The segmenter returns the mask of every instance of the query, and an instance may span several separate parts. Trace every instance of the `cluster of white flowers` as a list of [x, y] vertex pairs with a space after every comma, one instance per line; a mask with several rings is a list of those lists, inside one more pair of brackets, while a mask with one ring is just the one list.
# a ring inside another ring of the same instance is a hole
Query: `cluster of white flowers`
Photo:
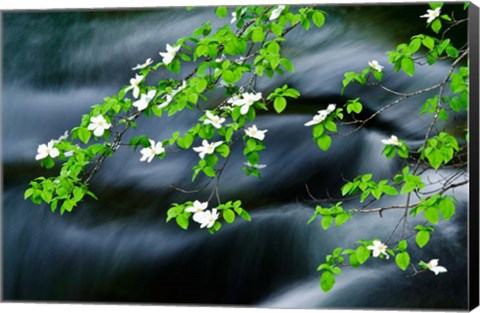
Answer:
[[170, 64], [172, 62], [180, 48], [181, 48], [181, 46], [177, 46], [173, 47], [171, 45], [167, 44], [166, 45], [166, 52], [162, 52], [158, 53], [162, 56], [162, 62], [166, 65]]
[[379, 257], [381, 253], [382, 254], [386, 256], [386, 259], [389, 259], [389, 256], [386, 251], [387, 247], [388, 246], [378, 240], [374, 240], [373, 243], [373, 245], [367, 246], [368, 251], [369, 250], [372, 250], [372, 253], [373, 257]]
[[98, 137], [103, 136], [104, 132], [112, 126], [111, 124], [107, 122], [103, 115], [98, 115], [90, 118], [90, 123], [87, 128], [88, 130], [93, 131], [94, 135]]
[[265, 133], [269, 130], [261, 130], [257, 129], [256, 125], [252, 125], [252, 126], [246, 129], [245, 130], [245, 134], [250, 137], [253, 138], [263, 141], [265, 137]]
[[382, 71], [384, 67], [383, 66], [379, 64], [377, 60], [371, 60], [373, 61], [369, 61], [368, 64], [371, 68], [379, 72], [383, 72]]
[[262, 98], [262, 94], [259, 92], [260, 93], [255, 93], [243, 92], [240, 97], [237, 95], [233, 95], [227, 102], [235, 106], [239, 106], [241, 107], [240, 112], [242, 115], [248, 114], [247, 113], [250, 107], [251, 106]]
[[427, 24], [431, 23], [434, 20], [438, 17], [439, 17], [441, 13], [441, 9], [439, 8], [437, 8], [433, 10], [428, 9], [426, 14], [419, 16], [422, 18], [427, 18]]
[[386, 145], [401, 146], [402, 144], [395, 135], [390, 135], [392, 136], [388, 139], [382, 139], [381, 142]]
[[222, 123], [226, 122], [225, 121], [225, 118], [221, 118], [220, 116], [212, 114], [210, 111], [207, 111], [206, 114], [207, 119], [204, 120], [204, 124], [210, 124], [216, 128], [218, 129], [222, 127]]
[[150, 147], [143, 148], [140, 152], [142, 156], [140, 160], [141, 162], [146, 161], [149, 163], [152, 161], [155, 156], [161, 154], [165, 152], [165, 150], [161, 142], [156, 143], [154, 140], [149, 139], [150, 145]]
[[306, 126], [310, 126], [318, 124], [324, 121], [330, 113], [334, 111], [336, 107], [336, 104], [329, 104], [327, 108], [328, 109], [320, 110], [319, 110], [312, 120], [304, 124]]
[[200, 228], [208, 227], [207, 228], [212, 227], [219, 216], [217, 209], [206, 210], [208, 206], [208, 202], [201, 202], [196, 199], [191, 207], [186, 208], [186, 212], [194, 213], [193, 218], [194, 221], [200, 224]]
[[206, 140], [204, 139], [202, 142], [202, 146], [194, 147], [193, 150], [198, 153], [199, 153], [199, 157], [202, 159], [204, 158], [206, 154], [213, 154], [216, 148], [224, 143], [223, 142], [223, 141], [214, 142], [210, 143]]

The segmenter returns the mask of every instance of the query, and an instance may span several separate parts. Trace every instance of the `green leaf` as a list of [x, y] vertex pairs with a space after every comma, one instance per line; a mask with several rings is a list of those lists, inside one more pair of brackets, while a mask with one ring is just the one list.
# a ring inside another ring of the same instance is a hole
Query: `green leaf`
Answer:
[[330, 226], [331, 225], [333, 220], [332, 216], [328, 215], [324, 216], [323, 216], [321, 221], [321, 225], [323, 229], [327, 230]]
[[398, 267], [404, 271], [405, 271], [410, 263], [410, 257], [408, 253], [409, 252], [402, 252], [398, 254], [397, 254], [395, 258], [396, 263]]
[[216, 8], [215, 12], [219, 18], [223, 18], [227, 15], [228, 11], [226, 7], [224, 6], [220, 6]]
[[287, 105], [287, 103], [284, 97], [276, 97], [274, 101], [274, 108], [277, 113], [280, 113], [284, 111]]
[[435, 207], [427, 207], [424, 211], [424, 216], [427, 221], [434, 224], [437, 224], [439, 220], [439, 216], [438, 211]]
[[92, 133], [87, 129], [85, 128], [79, 128], [77, 132], [78, 138], [85, 144], [87, 144], [90, 138]]
[[442, 28], [442, 24], [440, 19], [436, 18], [438, 19], [436, 19], [432, 22], [431, 27], [434, 32], [438, 34], [441, 28]]
[[325, 20], [324, 14], [321, 12], [317, 10], [313, 12], [312, 19], [312, 20], [315, 25], [319, 28], [324, 24]]
[[335, 283], [335, 277], [333, 273], [329, 271], [324, 271], [321, 276], [320, 281], [320, 285], [321, 289], [325, 292], [327, 292], [332, 289]]
[[410, 76], [412, 76], [414, 75], [415, 67], [414, 63], [411, 57], [403, 57], [401, 61], [401, 67], [404, 72]]
[[427, 158], [430, 164], [434, 169], [438, 169], [443, 161], [444, 158], [442, 153], [438, 150], [434, 150], [433, 152], [427, 155]]
[[30, 188], [26, 190], [24, 194], [24, 199], [26, 199], [30, 197], [31, 197], [32, 193], [33, 195], [33, 190], [34, 189]]
[[382, 192], [388, 195], [397, 195], [398, 193], [397, 189], [392, 186], [388, 185], [384, 185], [380, 187], [380, 188]]
[[184, 216], [186, 215], [178, 215], [175, 219], [177, 223], [181, 228], [185, 230], [187, 229], [189, 225], [189, 220]]
[[455, 211], [455, 206], [454, 202], [448, 199], [443, 199], [439, 204], [439, 209], [440, 213], [445, 220], [450, 220], [450, 218], [454, 215]]
[[427, 36], [422, 40], [422, 44], [427, 48], [430, 50], [432, 50], [434, 47], [435, 43], [433, 38], [428, 36]]
[[363, 264], [364, 263], [369, 259], [371, 252], [364, 246], [360, 246], [355, 250], [355, 254], [359, 264]]
[[290, 60], [286, 58], [281, 58], [280, 61], [284, 68], [289, 71], [292, 72], [294, 71], [294, 67]]
[[324, 122], [324, 127], [328, 130], [332, 132], [336, 132], [337, 131], [337, 127], [335, 123], [331, 120], [329, 119]]
[[221, 155], [222, 157], [227, 158], [230, 153], [230, 148], [226, 145], [222, 145], [218, 147], [217, 147], [215, 151]]
[[215, 177], [216, 174], [215, 173], [214, 169], [210, 167], [206, 167], [202, 169], [206, 176], [207, 175], [209, 177]]
[[331, 137], [325, 134], [324, 134], [317, 139], [317, 144], [320, 149], [324, 151], [327, 151], [331, 145], [332, 141]]
[[405, 240], [401, 240], [398, 244], [398, 249], [401, 251], [405, 251], [407, 249], [408, 245], [407, 241]]
[[235, 214], [232, 210], [228, 209], [226, 210], [224, 210], [222, 214], [225, 221], [230, 224], [234, 222], [235, 218]]
[[417, 244], [420, 248], [422, 248], [429, 242], [430, 238], [430, 233], [427, 231], [423, 230], [418, 232], [415, 239]]
[[52, 192], [47, 190], [45, 190], [41, 193], [41, 197], [46, 203], [50, 203], [50, 202], [52, 198]]
[[265, 38], [265, 34], [261, 27], [258, 27], [254, 29], [252, 33], [252, 40], [254, 43], [263, 41]]
[[344, 213], [337, 215], [335, 218], [335, 224], [337, 227], [342, 225], [352, 217], [351, 215], [346, 213]]

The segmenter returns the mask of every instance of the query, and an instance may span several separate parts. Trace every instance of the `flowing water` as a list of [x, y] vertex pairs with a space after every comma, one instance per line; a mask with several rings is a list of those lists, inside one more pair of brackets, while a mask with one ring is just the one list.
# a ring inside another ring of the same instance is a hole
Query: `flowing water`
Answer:
[[[165, 224], [166, 210], [171, 202], [188, 200], [191, 196], [172, 190], [171, 183], [190, 189], [191, 168], [199, 157], [193, 153], [176, 153], [148, 164], [138, 162], [139, 154], [123, 148], [108, 161], [92, 182], [92, 188], [101, 200], [82, 203], [72, 214], [52, 214], [47, 206], [36, 206], [23, 199], [23, 193], [32, 178], [45, 174], [34, 160], [37, 146], [75, 126], [90, 106], [115, 93], [134, 74], [129, 68], [149, 57], [159, 60], [158, 52], [178, 37], [187, 35], [205, 20], [216, 20], [210, 8], [130, 11], [9, 13], [3, 14], [3, 66], [2, 106], [4, 190], [3, 199], [3, 289], [5, 301], [80, 301], [219, 304], [309, 308], [334, 307], [383, 307], [466, 308], [467, 282], [466, 259], [466, 214], [467, 188], [458, 190], [456, 196], [460, 199], [453, 222], [441, 225], [433, 237], [431, 247], [413, 251], [415, 257], [426, 260], [431, 256], [439, 257], [450, 272], [443, 275], [419, 275], [410, 279], [391, 262], [371, 261], [359, 270], [346, 270], [330, 293], [325, 294], [319, 289], [316, 267], [328, 252], [338, 246], [351, 246], [357, 238], [387, 237], [399, 216], [393, 212], [379, 216], [362, 216], [340, 228], [323, 231], [318, 223], [306, 224], [313, 211], [305, 186], [315, 195], [324, 196], [327, 188], [335, 195], [344, 177], [349, 178], [371, 170], [377, 179], [388, 177], [399, 169], [400, 163], [382, 158], [380, 139], [389, 137], [393, 132], [415, 147], [421, 141], [429, 116], [418, 117], [419, 103], [431, 94], [408, 100], [389, 110], [355, 135], [335, 138], [329, 153], [322, 153], [311, 140], [311, 130], [302, 125], [329, 102], [341, 102], [350, 97], [361, 97], [367, 111], [371, 112], [393, 99], [390, 95], [372, 88], [349, 87], [345, 96], [339, 94], [343, 72], [363, 69], [372, 58], [387, 65], [386, 50], [393, 50], [398, 43], [424, 30], [424, 21], [417, 17], [425, 12], [425, 6], [344, 7], [324, 7], [329, 16], [322, 30], [295, 30], [289, 34], [285, 51], [292, 59], [297, 71], [283, 77], [258, 81], [258, 89], [265, 93], [276, 86], [287, 83], [300, 90], [303, 96], [284, 115], [261, 114], [255, 124], [268, 130], [261, 162], [267, 164], [260, 180], [242, 175], [241, 147], [233, 147], [232, 158], [222, 177], [221, 190], [222, 199], [241, 199], [252, 214], [252, 222], [236, 221], [213, 236], [193, 225], [187, 232], [172, 224]], [[411, 91], [427, 86], [447, 72], [448, 67], [441, 64], [433, 69], [419, 68], [415, 80], [403, 74], [392, 74], [391, 66], [386, 66], [386, 82], [392, 89]], [[138, 129], [129, 133], [128, 138], [146, 132], [152, 138], [167, 138], [173, 130], [187, 130], [197, 116], [181, 114], [170, 119], [152, 120], [142, 118]], [[202, 199], [208, 197], [209, 190], [194, 196]], [[216, 93], [209, 98], [213, 104], [220, 98]], [[465, 32], [459, 32], [458, 41], [466, 38]], [[354, 208], [355, 203], [345, 203], [347, 207]]]

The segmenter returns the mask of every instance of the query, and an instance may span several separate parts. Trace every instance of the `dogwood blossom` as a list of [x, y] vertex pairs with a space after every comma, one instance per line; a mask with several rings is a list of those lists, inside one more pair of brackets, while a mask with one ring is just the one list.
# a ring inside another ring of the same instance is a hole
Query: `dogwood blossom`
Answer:
[[155, 156], [165, 152], [165, 150], [161, 142], [156, 143], [156, 142], [150, 139], [149, 138], [150, 146], [151, 147], [146, 147], [142, 149], [141, 150], [140, 152], [142, 156], [140, 160], [141, 162], [146, 161], [149, 163], [152, 161]]
[[322, 122], [326, 119], [328, 115], [334, 111], [336, 107], [336, 104], [329, 104], [327, 108], [327, 109], [317, 111], [317, 115], [314, 116], [312, 120], [304, 124], [306, 126], [310, 126], [318, 124]]
[[251, 163], [247, 161], [247, 162], [242, 163], [248, 167], [259, 169], [262, 169], [268, 166], [265, 164], [251, 164]]
[[88, 130], [93, 131], [94, 135], [98, 137], [103, 136], [105, 130], [109, 129], [112, 125], [106, 121], [106, 119], [101, 115], [97, 115], [99, 116], [91, 117], [90, 119], [90, 123], [87, 128]]
[[126, 92], [133, 89], [133, 93], [132, 93], [135, 98], [138, 98], [140, 90], [139, 88], [139, 84], [140, 84], [144, 77], [143, 75], [138, 75], [138, 73], [135, 77], [130, 79], [130, 86], [124, 91]]
[[193, 219], [196, 222], [200, 224], [200, 228], [204, 228], [205, 227], [209, 228], [213, 226], [215, 222], [218, 218], [219, 216], [219, 212], [218, 214], [217, 209], [212, 209], [211, 211], [207, 210], [208, 211], [197, 212], [199, 213], [194, 214]]
[[231, 14], [232, 18], [230, 22], [231, 24], [236, 23], [237, 19], [237, 17], [236, 12], [232, 12]]
[[150, 58], [149, 58], [144, 62], [146, 63], [141, 64], [137, 64], [136, 66], [131, 69], [133, 70], [137, 70], [142, 69], [152, 64], [153, 62], [154, 61]]
[[203, 203], [197, 200], [195, 200], [192, 206], [185, 209], [186, 212], [194, 213], [196, 214], [204, 211], [208, 206], [208, 202], [203, 202]]
[[40, 160], [48, 157], [49, 155], [52, 159], [56, 157], [60, 154], [58, 149], [54, 147], [55, 141], [51, 140], [47, 144], [43, 144], [39, 145], [37, 150], [37, 154], [35, 158], [36, 160]]
[[171, 63], [175, 57], [181, 46], [179, 46], [173, 47], [168, 44], [166, 44], [166, 52], [162, 52], [158, 53], [163, 57], [162, 62], [166, 65], [167, 65]]
[[277, 19], [280, 15], [284, 9], [285, 7], [285, 5], [279, 5], [276, 9], [272, 10], [272, 11], [269, 18], [270, 21]]
[[241, 106], [240, 113], [243, 115], [247, 114], [248, 111], [250, 107], [251, 106], [257, 101], [258, 101], [262, 98], [262, 94], [260, 93], [252, 93], [246, 92], [241, 95], [241, 98], [237, 96], [233, 96], [229, 102], [233, 105], [237, 106]]
[[381, 142], [386, 145], [400, 146], [402, 145], [401, 142], [399, 142], [398, 138], [394, 135], [393, 135], [388, 139], [382, 139]]
[[202, 142], [202, 146], [196, 147], [193, 148], [194, 151], [199, 153], [199, 156], [202, 160], [205, 156], [205, 154], [210, 154], [214, 153], [215, 149], [222, 144], [223, 144], [223, 141], [221, 141], [209, 143], [208, 142], [207, 140], [203, 140]]
[[225, 118], [222, 118], [218, 116], [213, 114], [209, 111], [206, 112], [207, 119], [205, 121], [204, 119], [204, 124], [210, 124], [216, 128], [218, 129], [222, 127], [222, 123], [226, 122], [225, 121]]
[[151, 90], [146, 94], [142, 94], [139, 100], [135, 101], [132, 105], [138, 109], [140, 111], [142, 111], [147, 108], [152, 99], [154, 98], [156, 94], [156, 90]]
[[372, 252], [373, 257], [379, 257], [380, 254], [382, 254], [386, 256], [386, 259], [389, 259], [389, 255], [386, 253], [387, 245], [383, 244], [382, 242], [378, 240], [374, 240], [373, 243], [373, 245], [367, 246], [367, 249], [372, 250], [373, 254]]
[[441, 8], [437, 7], [439, 8], [437, 8], [433, 10], [428, 9], [426, 14], [425, 14], [419, 17], [423, 18], [427, 18], [427, 24], [431, 23], [434, 20], [438, 17], [440, 16], [441, 12]]
[[371, 60], [373, 61], [369, 61], [368, 64], [371, 68], [379, 72], [382, 72], [382, 70], [384, 67], [379, 64], [377, 60]]
[[427, 268], [431, 271], [433, 271], [437, 276], [440, 272], [441, 273], [447, 272], [447, 269], [444, 267], [438, 265], [439, 260], [437, 259], [433, 259], [428, 263], [426, 264]]
[[265, 133], [269, 130], [258, 130], [256, 126], [257, 125], [252, 125], [252, 126], [246, 129], [245, 130], [245, 134], [250, 137], [253, 138], [263, 141], [265, 137]]

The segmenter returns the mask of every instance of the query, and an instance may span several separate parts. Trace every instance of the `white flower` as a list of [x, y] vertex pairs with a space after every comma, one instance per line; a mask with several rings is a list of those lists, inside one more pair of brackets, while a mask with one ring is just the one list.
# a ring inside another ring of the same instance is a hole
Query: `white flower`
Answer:
[[367, 246], [367, 250], [368, 249], [373, 251], [373, 257], [377, 257], [381, 254], [384, 254], [386, 257], [386, 259], [389, 259], [389, 255], [386, 253], [387, 245], [383, 244], [382, 242], [378, 240], [374, 240], [373, 243], [373, 245]]
[[132, 105], [138, 109], [140, 111], [142, 111], [147, 108], [152, 99], [155, 97], [156, 93], [156, 91], [155, 90], [151, 90], [146, 94], [142, 94], [139, 100], [135, 101]]
[[441, 10], [439, 7], [433, 10], [428, 9], [426, 14], [425, 14], [419, 17], [423, 18], [427, 18], [427, 24], [431, 23], [434, 20], [438, 17], [440, 16]]
[[248, 167], [259, 169], [262, 169], [268, 166], [265, 164], [256, 164], [254, 165], [247, 161], [247, 162], [242, 163]]
[[231, 24], [236, 23], [237, 19], [236, 12], [232, 12], [231, 14], [232, 18], [230, 22]]
[[284, 9], [285, 7], [285, 5], [279, 5], [276, 9], [272, 10], [271, 14], [269, 18], [270, 21], [277, 19], [280, 15]]
[[193, 206], [189, 207], [185, 209], [186, 212], [195, 213], [195, 214], [198, 213], [203, 212], [208, 206], [208, 202], [203, 202], [203, 203], [197, 200], [196, 199], [193, 203]]
[[384, 67], [379, 64], [377, 60], [371, 60], [373, 61], [369, 61], [368, 64], [371, 68], [379, 72], [382, 72], [382, 70]]
[[219, 217], [219, 213], [217, 213], [217, 209], [212, 209], [211, 211], [207, 210], [208, 211], [199, 212], [195, 214], [194, 213], [193, 220], [196, 222], [200, 224], [200, 228], [204, 228], [205, 227], [209, 228], [213, 226], [215, 222], [218, 218]]
[[321, 110], [323, 111], [319, 111], [317, 115], [314, 116], [312, 120], [304, 124], [306, 126], [310, 126], [318, 124], [324, 121], [328, 115], [325, 110]]
[[36, 160], [40, 160], [45, 158], [49, 156], [52, 158], [56, 158], [60, 154], [58, 149], [54, 147], [55, 141], [51, 140], [47, 144], [43, 144], [39, 145], [37, 150], [37, 154], [35, 158]]
[[162, 52], [158, 53], [163, 57], [162, 62], [166, 65], [167, 65], [171, 63], [175, 57], [181, 46], [179, 46], [173, 47], [168, 44], [166, 46], [166, 52]]
[[69, 135], [69, 131], [67, 130], [66, 130], [63, 135], [62, 135], [56, 140], [54, 141], [59, 142], [61, 142], [59, 141], [65, 140], [67, 139]]
[[386, 145], [400, 146], [402, 145], [399, 141], [397, 137], [394, 135], [393, 135], [388, 139], [382, 139], [381, 142]]
[[250, 137], [253, 138], [263, 141], [265, 137], [265, 133], [269, 130], [258, 130], [256, 126], [257, 125], [252, 125], [252, 126], [246, 129], [245, 130], [245, 134]]
[[336, 107], [336, 104], [329, 104], [327, 108], [327, 109], [317, 111], [317, 115], [314, 116], [313, 119], [304, 124], [306, 126], [310, 126], [318, 124], [322, 122], [326, 119], [328, 115], [334, 111]]
[[99, 116], [91, 117], [90, 119], [90, 123], [88, 126], [88, 130], [93, 130], [94, 135], [98, 137], [103, 136], [105, 130], [111, 128], [112, 125], [106, 121], [104, 117], [101, 115], [97, 115]]
[[186, 81], [184, 80], [183, 80], [181, 85], [172, 91], [172, 96], [174, 96], [183, 90], [187, 87]]
[[438, 259], [433, 259], [428, 263], [426, 264], [427, 268], [431, 271], [432, 271], [437, 275], [440, 273], [448, 272], [447, 271], [446, 267], [438, 266]]
[[211, 113], [212, 112], [207, 111], [206, 114], [207, 118], [208, 119], [204, 120], [204, 124], [210, 124], [214, 126], [214, 127], [218, 129], [222, 127], [222, 125], [221, 124], [225, 122], [225, 118], [222, 118], [218, 116]]
[[156, 143], [153, 140], [149, 139], [150, 145], [150, 147], [143, 148], [140, 152], [142, 156], [140, 160], [141, 162], [146, 161], [149, 163], [152, 161], [155, 156], [165, 152], [165, 150], [161, 142]]
[[140, 84], [144, 77], [145, 76], [139, 75], [137, 74], [135, 77], [130, 79], [130, 86], [124, 91], [126, 92], [132, 89], [133, 89], [133, 96], [136, 98], [138, 98], [140, 90], [138, 85]]
[[336, 104], [329, 104], [327, 108], [328, 109], [323, 110], [319, 110], [318, 113], [322, 112], [320, 111], [324, 111], [328, 114], [327, 115], [334, 111], [336, 107]]
[[202, 146], [196, 147], [193, 148], [194, 151], [199, 153], [199, 156], [202, 160], [205, 156], [205, 154], [210, 154], [214, 153], [215, 149], [216, 148], [222, 144], [223, 144], [223, 141], [221, 141], [209, 143], [208, 142], [207, 140], [203, 140], [202, 142]]
[[150, 58], [149, 58], [144, 62], [146, 63], [141, 64], [137, 64], [136, 66], [131, 69], [133, 70], [137, 70], [142, 69], [152, 64], [153, 62], [154, 61]]
[[173, 99], [173, 96], [169, 94], [167, 94], [165, 98], [165, 100], [162, 104], [158, 105], [158, 109], [162, 109], [169, 105]]
[[243, 115], [247, 114], [248, 111], [250, 107], [251, 106], [257, 101], [258, 101], [262, 98], [262, 94], [260, 93], [253, 93], [245, 92], [240, 99], [238, 96], [233, 96], [231, 102], [229, 101], [227, 102], [234, 104], [232, 105], [241, 106], [240, 113]]

